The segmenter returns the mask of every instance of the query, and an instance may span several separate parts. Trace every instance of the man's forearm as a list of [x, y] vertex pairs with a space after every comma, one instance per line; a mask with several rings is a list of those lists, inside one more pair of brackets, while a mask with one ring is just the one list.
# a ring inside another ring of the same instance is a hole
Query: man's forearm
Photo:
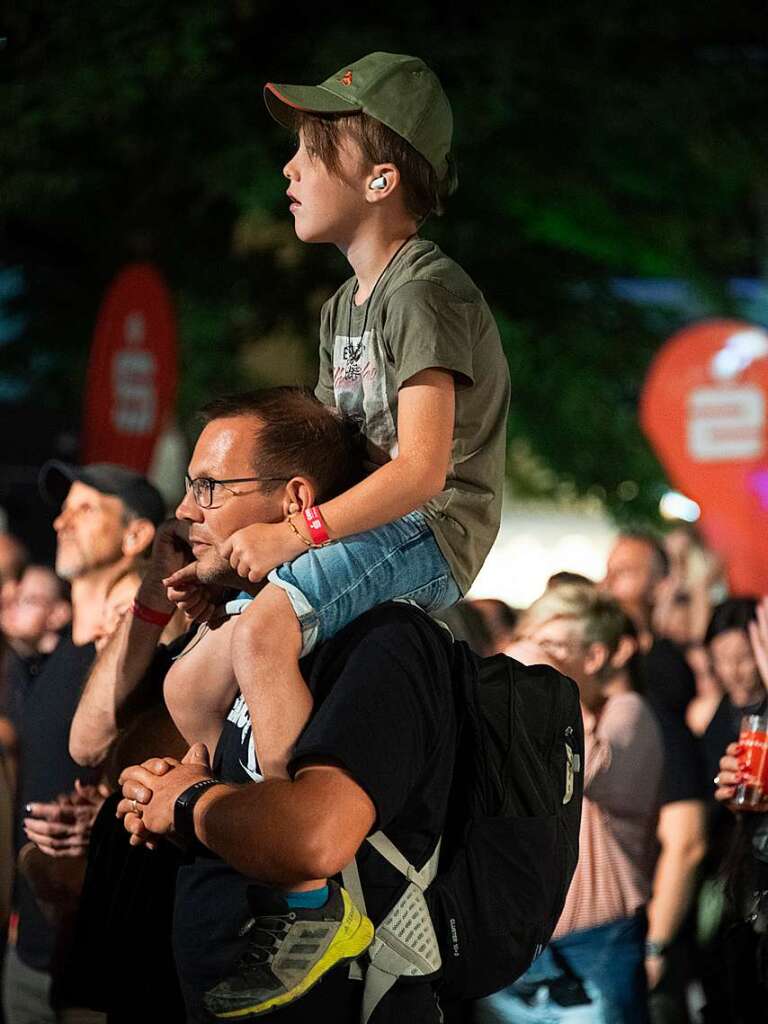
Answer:
[[128, 613], [97, 659], [89, 675], [71, 726], [69, 743], [71, 756], [76, 763], [86, 766], [97, 766], [103, 762], [120, 728], [119, 716], [126, 704], [135, 694], [151, 663], [164, 627], [138, 618]]
[[275, 779], [239, 787], [221, 785], [213, 787], [201, 797], [194, 809], [195, 832], [201, 842], [244, 875], [279, 887], [289, 887], [336, 874], [351, 861], [375, 820], [373, 807], [365, 793], [341, 773], [313, 769], [302, 773], [293, 781]]

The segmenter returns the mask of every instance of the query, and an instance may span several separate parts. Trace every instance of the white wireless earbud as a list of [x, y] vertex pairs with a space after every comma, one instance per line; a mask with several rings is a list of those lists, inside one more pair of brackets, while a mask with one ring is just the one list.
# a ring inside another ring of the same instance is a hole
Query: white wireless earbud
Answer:
[[376, 178], [370, 183], [369, 188], [375, 190], [381, 190], [387, 188], [387, 180], [385, 176], [381, 176]]

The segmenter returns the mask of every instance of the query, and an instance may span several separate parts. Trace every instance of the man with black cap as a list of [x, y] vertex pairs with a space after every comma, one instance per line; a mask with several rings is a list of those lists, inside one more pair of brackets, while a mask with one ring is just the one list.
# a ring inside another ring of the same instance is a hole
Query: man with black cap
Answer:
[[[53, 525], [57, 535], [56, 573], [71, 583], [72, 625], [36, 675], [24, 681], [19, 724], [21, 766], [15, 832], [17, 850], [29, 840], [43, 841], [50, 856], [71, 857], [81, 854], [95, 805], [83, 815], [68, 800], [77, 780], [86, 786], [97, 781], [98, 772], [78, 767], [68, 753], [69, 730], [83, 684], [94, 656], [93, 640], [100, 630], [105, 598], [112, 586], [150, 549], [157, 525], [164, 519], [164, 503], [158, 491], [140, 474], [116, 465], [96, 464], [80, 467], [52, 460], [41, 469], [40, 486], [44, 499], [61, 507]], [[56, 1013], [51, 1005], [50, 988], [55, 966], [57, 931], [42, 914], [24, 876], [18, 875], [15, 894], [15, 942], [8, 950], [4, 971], [3, 998], [7, 1024], [56, 1021]]]

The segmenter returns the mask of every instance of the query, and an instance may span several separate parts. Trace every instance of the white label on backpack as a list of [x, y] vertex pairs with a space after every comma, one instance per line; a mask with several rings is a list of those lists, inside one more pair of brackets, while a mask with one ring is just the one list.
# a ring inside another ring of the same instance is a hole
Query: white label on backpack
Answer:
[[459, 957], [460, 953], [459, 948], [459, 943], [455, 919], [451, 918], [449, 922], [451, 934], [452, 952], [454, 957]]
[[575, 759], [573, 749], [567, 743], [565, 744], [566, 756], [566, 768], [565, 791], [562, 803], [566, 804], [572, 799], [574, 790], [574, 777], [575, 773], [578, 769], [574, 763]]

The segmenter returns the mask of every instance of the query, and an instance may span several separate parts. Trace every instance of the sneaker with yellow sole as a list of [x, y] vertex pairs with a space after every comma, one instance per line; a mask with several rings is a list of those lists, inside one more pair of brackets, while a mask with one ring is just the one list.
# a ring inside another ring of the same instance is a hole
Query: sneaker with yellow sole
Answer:
[[248, 946], [236, 963], [232, 974], [206, 993], [204, 999], [207, 1010], [219, 1019], [234, 1020], [260, 1016], [281, 1008], [303, 996], [336, 965], [356, 959], [369, 947], [374, 935], [373, 923], [358, 910], [346, 891], [332, 880], [328, 880], [329, 898], [321, 908], [291, 908], [277, 891], [259, 886], [249, 886], [248, 897], [253, 916], [243, 930], [248, 936]]

